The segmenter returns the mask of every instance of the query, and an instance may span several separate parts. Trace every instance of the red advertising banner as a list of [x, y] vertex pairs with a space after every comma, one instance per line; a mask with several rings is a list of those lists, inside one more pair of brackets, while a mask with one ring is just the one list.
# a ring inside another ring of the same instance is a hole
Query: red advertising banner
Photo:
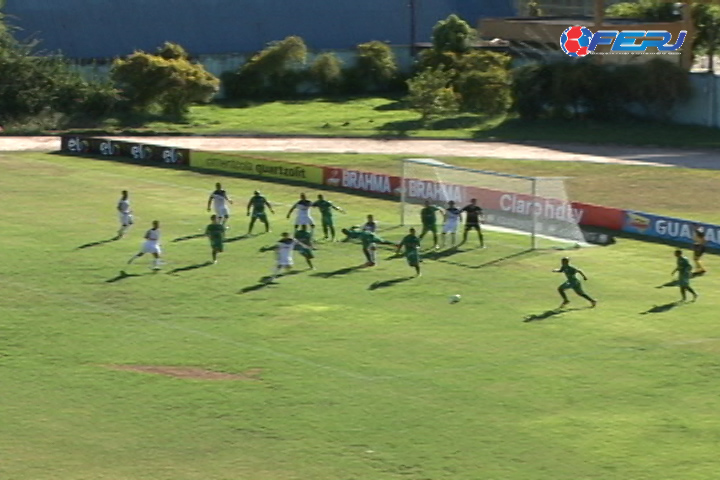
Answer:
[[[469, 204], [470, 199], [475, 198], [483, 209], [511, 214], [519, 217], [536, 215], [538, 219], [565, 222], [578, 223], [584, 226], [591, 226], [618, 230], [622, 229], [625, 216], [625, 210], [551, 198], [535, 197], [530, 195], [469, 186], [441, 183], [418, 179], [406, 179], [406, 200], [411, 203], [420, 203], [426, 199], [435, 202], [453, 200], [459, 205]], [[365, 192], [396, 197], [400, 197], [401, 177], [334, 167], [324, 167], [323, 183], [328, 186], [348, 190]]]

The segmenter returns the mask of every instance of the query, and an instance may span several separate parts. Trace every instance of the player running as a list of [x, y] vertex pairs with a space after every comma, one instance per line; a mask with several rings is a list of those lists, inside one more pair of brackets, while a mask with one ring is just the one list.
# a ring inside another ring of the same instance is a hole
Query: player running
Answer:
[[419, 238], [421, 241], [427, 232], [432, 232], [433, 236], [433, 248], [438, 249], [437, 221], [436, 212], [440, 212], [444, 215], [444, 209], [438, 206], [432, 205], [429, 200], [425, 200], [424, 205], [420, 212], [422, 226], [422, 230]]
[[377, 264], [376, 253], [376, 244], [396, 245], [394, 243], [383, 239], [372, 232], [353, 227], [350, 229], [343, 229], [342, 231], [348, 238], [346, 239], [357, 239], [361, 241], [363, 253], [367, 261], [364, 266], [369, 267], [375, 266]]
[[405, 250], [405, 255], [408, 265], [415, 268], [416, 272], [416, 276], [421, 276], [420, 262], [422, 261], [420, 255], [420, 244], [421, 238], [416, 235], [416, 231], [413, 227], [409, 229], [409, 234], [405, 236], [397, 246], [397, 252], [398, 256], [403, 246]]
[[147, 253], [151, 254], [154, 258], [152, 264], [152, 270], [159, 270], [161, 261], [160, 232], [160, 222], [156, 220], [152, 222], [152, 228], [147, 231], [144, 236], [145, 240], [141, 247], [141, 251], [129, 259], [128, 264], [130, 264], [136, 259], [141, 257]]
[[690, 282], [692, 267], [689, 260], [684, 256], [682, 250], [676, 249], [674, 253], [677, 260], [676, 267], [670, 275], [674, 275], [677, 271], [678, 275], [678, 285], [680, 289], [682, 301], [686, 301], [686, 293], [689, 292], [693, 295], [693, 301], [697, 300], [698, 296], [694, 289], [690, 286]]
[[448, 207], [445, 212], [442, 234], [441, 246], [444, 247], [446, 244], [446, 236], [449, 232], [451, 239], [451, 245], [455, 247], [456, 241], [456, 233], [461, 220], [462, 212], [459, 208], [456, 207], [454, 201], [448, 201]]
[[310, 210], [312, 206], [312, 202], [306, 198], [306, 194], [302, 193], [300, 195], [300, 200], [293, 205], [286, 216], [289, 219], [293, 211], [297, 209], [297, 214], [294, 227], [296, 229], [303, 225], [311, 226], [309, 228], [314, 229], [315, 225], [310, 213]]
[[696, 269], [695, 273], [699, 275], [706, 273], [705, 269], [701, 262], [701, 258], [705, 252], [707, 239], [706, 238], [704, 227], [697, 225], [693, 225], [693, 259]]
[[597, 301], [584, 292], [580, 280], [575, 276], [581, 275], [585, 281], [588, 281], [587, 277], [583, 271], [570, 265], [568, 256], [561, 259], [561, 268], [552, 271], [556, 273], [562, 273], [566, 275], [566, 281], [558, 287], [558, 291], [563, 300], [559, 308], [565, 307], [570, 302], [565, 292], [566, 289], [571, 289], [579, 296], [589, 301], [592, 307], [596, 307]]
[[463, 234], [463, 238], [459, 245], [464, 244], [467, 240], [468, 232], [472, 229], [477, 231], [481, 249], [485, 248], [484, 239], [480, 225], [483, 220], [483, 211], [481, 207], [477, 205], [477, 200], [473, 197], [470, 204], [466, 206], [461, 211], [466, 213], [465, 228]]
[[298, 242], [295, 246], [295, 249], [305, 258], [309, 268], [313, 270], [315, 269], [312, 262], [314, 255], [312, 249], [312, 232], [307, 230], [307, 225], [302, 225], [299, 230], [295, 230], [294, 237]]
[[294, 264], [293, 259], [293, 252], [296, 244], [309, 249], [310, 247], [298, 241], [297, 239], [291, 238], [289, 233], [283, 232], [280, 239], [275, 247], [277, 258], [277, 265], [272, 275], [267, 282], [273, 282], [280, 274], [282, 270], [290, 270]]
[[123, 238], [126, 231], [133, 223], [133, 217], [129, 199], [129, 194], [127, 190], [123, 190], [121, 193], [121, 197], [118, 202], [117, 207], [120, 224], [120, 228], [115, 239], [119, 239]]
[[336, 210], [345, 213], [343, 209], [324, 199], [323, 195], [318, 195], [318, 200], [311, 205], [318, 208], [321, 213], [321, 224], [323, 231], [324, 239], [328, 240], [328, 232], [330, 234], [332, 242], [336, 240], [336, 234], [333, 219], [333, 210]]
[[247, 205], [247, 216], [251, 216], [250, 223], [248, 229], [248, 234], [251, 234], [256, 220], [260, 220], [265, 226], [265, 231], [266, 233], [270, 232], [270, 227], [266, 212], [264, 211], [266, 206], [270, 212], [274, 214], [275, 213], [271, 205], [259, 191], [254, 191], [253, 195], [250, 199]]
[[230, 215], [229, 204], [233, 204], [233, 202], [228, 196], [226, 192], [222, 187], [220, 183], [216, 183], [215, 189], [208, 198], [207, 211], [210, 212], [211, 204], [213, 205], [215, 213], [223, 226], [226, 226]]
[[206, 227], [205, 234], [209, 239], [212, 253], [212, 263], [217, 264], [217, 254], [224, 252], [224, 245], [223, 245], [225, 234], [225, 229], [223, 225], [218, 223], [218, 219], [216, 215], [212, 215], [210, 218], [212, 222]]

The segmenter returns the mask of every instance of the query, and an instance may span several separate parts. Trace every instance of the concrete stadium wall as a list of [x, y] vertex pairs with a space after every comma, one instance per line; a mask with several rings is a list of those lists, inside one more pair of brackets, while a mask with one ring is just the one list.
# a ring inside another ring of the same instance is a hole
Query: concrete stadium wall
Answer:
[[672, 117], [673, 122], [680, 124], [697, 125], [720, 128], [720, 76], [707, 73], [690, 73], [691, 81], [694, 91], [692, 97], [687, 101], [677, 106], [674, 111]]

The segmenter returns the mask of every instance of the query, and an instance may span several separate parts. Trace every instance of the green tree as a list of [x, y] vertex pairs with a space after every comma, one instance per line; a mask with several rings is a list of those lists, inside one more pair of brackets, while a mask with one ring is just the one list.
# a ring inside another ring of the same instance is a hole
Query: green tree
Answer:
[[432, 70], [428, 69], [420, 73], [411, 79], [407, 81], [409, 93], [406, 100], [411, 109], [420, 113], [423, 121], [425, 121], [433, 116], [439, 116], [448, 115], [457, 112], [459, 107], [457, 96], [450, 85], [451, 79], [450, 73], [442, 70]]
[[322, 93], [334, 93], [338, 91], [341, 86], [343, 79], [342, 61], [333, 53], [328, 52], [318, 55], [309, 70], [310, 77]]
[[[713, 62], [715, 54], [720, 47], [720, 6], [716, 4], [708, 4], [699, 2], [692, 5], [691, 15], [694, 23], [696, 34], [692, 47], [694, 53], [706, 53], [709, 58], [710, 71], [713, 71]], [[611, 17], [640, 19], [665, 22], [677, 20], [679, 13], [673, 3], [660, 0], [640, 0], [636, 2], [625, 2], [612, 5], [606, 10], [606, 14]]]
[[357, 57], [355, 71], [355, 75], [368, 91], [378, 91], [387, 90], [397, 77], [399, 72], [395, 57], [390, 46], [383, 42], [379, 41], [371, 41], [357, 46]]
[[229, 97], [235, 98], [287, 97], [297, 93], [298, 85], [303, 79], [301, 72], [306, 63], [308, 50], [304, 40], [298, 36], [289, 36], [282, 40], [270, 43], [266, 48], [254, 55], [234, 73], [227, 74], [224, 78], [226, 90]]
[[209, 102], [219, 90], [219, 80], [205, 70], [202, 65], [191, 62], [186, 52], [179, 45], [166, 43], [153, 54], [138, 51], [124, 59], [116, 59], [111, 70], [111, 77], [121, 88], [131, 107], [138, 111], [148, 111], [157, 105], [163, 113], [177, 117], [183, 117], [192, 103]]
[[474, 31], [469, 24], [453, 13], [444, 20], [439, 21], [434, 27], [432, 36], [433, 48], [436, 52], [447, 52], [462, 53], [466, 52], [470, 49], [471, 43], [475, 35]]
[[693, 16], [696, 29], [696, 35], [693, 46], [694, 51], [703, 52], [707, 53], [709, 64], [709, 71], [714, 73], [714, 58], [716, 53], [720, 47], [720, 5], [714, 4], [706, 4], [698, 3], [693, 6]]

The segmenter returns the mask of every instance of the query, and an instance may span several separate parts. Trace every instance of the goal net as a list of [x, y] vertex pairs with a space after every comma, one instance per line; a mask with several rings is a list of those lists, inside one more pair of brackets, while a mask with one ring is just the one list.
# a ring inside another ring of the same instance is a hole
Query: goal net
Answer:
[[[578, 224], [579, 214], [568, 199], [564, 178], [551, 177], [530, 177], [458, 167], [433, 159], [404, 159], [402, 163], [401, 225], [421, 225], [420, 212], [426, 201], [446, 209], [449, 201], [454, 201], [456, 207], [462, 209], [474, 198], [483, 211], [484, 221], [483, 229], [493, 233], [483, 232], [487, 243], [491, 247], [500, 245], [522, 249], [557, 248], [573, 248], [583, 241], [583, 236]], [[468, 231], [468, 245], [477, 245], [477, 234]], [[462, 238], [464, 228], [460, 226], [458, 237]]]

